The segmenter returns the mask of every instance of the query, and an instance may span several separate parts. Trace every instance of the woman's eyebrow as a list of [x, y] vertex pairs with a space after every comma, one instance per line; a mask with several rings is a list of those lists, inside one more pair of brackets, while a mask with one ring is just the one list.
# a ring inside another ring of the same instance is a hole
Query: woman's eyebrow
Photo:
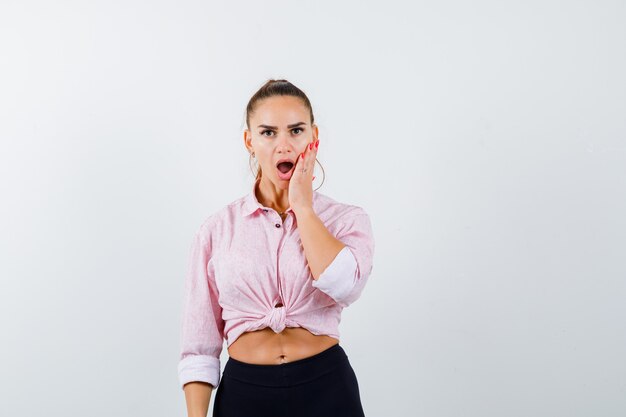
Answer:
[[[296, 127], [300, 125], [307, 124], [304, 122], [299, 122], [297, 123], [291, 124], [287, 126], [287, 128], [291, 128]], [[262, 124], [257, 126], [259, 127], [257, 128], [264, 128], [273, 129], [277, 129], [277, 127], [275, 126], [271, 126]]]

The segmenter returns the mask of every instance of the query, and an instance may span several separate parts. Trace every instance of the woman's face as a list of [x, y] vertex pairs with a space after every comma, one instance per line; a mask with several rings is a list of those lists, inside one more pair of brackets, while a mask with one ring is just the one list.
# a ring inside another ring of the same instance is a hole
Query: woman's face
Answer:
[[262, 176], [267, 180], [271, 180], [278, 189], [288, 189], [293, 167], [288, 172], [284, 174], [278, 169], [277, 164], [284, 159], [295, 163], [301, 153], [304, 152], [309, 143], [316, 141], [318, 134], [318, 126], [310, 124], [310, 114], [300, 98], [290, 96], [275, 96], [260, 101], [250, 119], [250, 127], [244, 133], [244, 142], [249, 152], [254, 152], [262, 171]]

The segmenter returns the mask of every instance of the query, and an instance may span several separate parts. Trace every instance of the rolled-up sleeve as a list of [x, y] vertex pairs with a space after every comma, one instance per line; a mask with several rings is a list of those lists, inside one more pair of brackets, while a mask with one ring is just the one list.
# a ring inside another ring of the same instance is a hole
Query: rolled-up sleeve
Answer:
[[223, 347], [224, 333], [224, 322], [222, 318], [222, 309], [218, 301], [218, 294], [214, 277], [208, 273], [208, 265], [211, 254], [211, 246], [203, 236], [202, 229], [196, 233], [193, 241], [189, 258], [189, 266], [186, 277], [184, 287], [183, 307], [180, 338], [180, 359], [178, 365], [178, 375], [181, 388], [188, 382], [199, 381], [205, 382], [217, 387], [220, 380], [220, 356]]
[[317, 280], [313, 280], [312, 285], [327, 294], [343, 307], [347, 307], [359, 298], [367, 282], [373, 267], [373, 257], [375, 244], [370, 219], [367, 213], [360, 206], [346, 214], [339, 220], [340, 224], [335, 235], [345, 246], [322, 273]]

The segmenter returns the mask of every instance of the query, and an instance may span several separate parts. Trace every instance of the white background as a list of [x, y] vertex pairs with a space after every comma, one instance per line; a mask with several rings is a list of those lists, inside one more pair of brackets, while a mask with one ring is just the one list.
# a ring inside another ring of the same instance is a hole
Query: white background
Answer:
[[245, 107], [251, 95], [269, 78], [286, 78], [309, 94], [320, 133], [319, 159], [327, 173], [321, 192], [340, 201], [364, 207], [370, 214], [376, 239], [374, 270], [360, 300], [342, 312], [341, 339], [357, 375], [367, 416], [626, 416], [626, 93], [626, 4], [622, 1], [478, 1], [402, 2], [172, 1], [1, 1], [0, 6], [0, 321], [0, 414], [4, 416], [185, 416], [184, 396], [176, 376], [183, 280], [192, 236], [207, 215], [248, 192], [253, 179], [242, 137]]

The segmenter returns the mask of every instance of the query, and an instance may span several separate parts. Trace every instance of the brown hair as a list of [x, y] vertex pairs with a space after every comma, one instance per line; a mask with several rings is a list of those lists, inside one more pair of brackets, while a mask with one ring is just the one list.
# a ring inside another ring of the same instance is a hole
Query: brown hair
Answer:
[[[246, 127], [250, 130], [250, 118], [260, 101], [275, 96], [291, 96], [300, 98], [305, 106], [309, 110], [311, 126], [314, 122], [314, 117], [311, 103], [305, 93], [300, 89], [290, 82], [284, 79], [270, 79], [262, 85], [259, 89], [250, 99], [246, 108], [245, 117]], [[254, 180], [258, 180], [262, 174], [260, 165], [258, 166]], [[321, 165], [323, 174], [324, 170]]]

